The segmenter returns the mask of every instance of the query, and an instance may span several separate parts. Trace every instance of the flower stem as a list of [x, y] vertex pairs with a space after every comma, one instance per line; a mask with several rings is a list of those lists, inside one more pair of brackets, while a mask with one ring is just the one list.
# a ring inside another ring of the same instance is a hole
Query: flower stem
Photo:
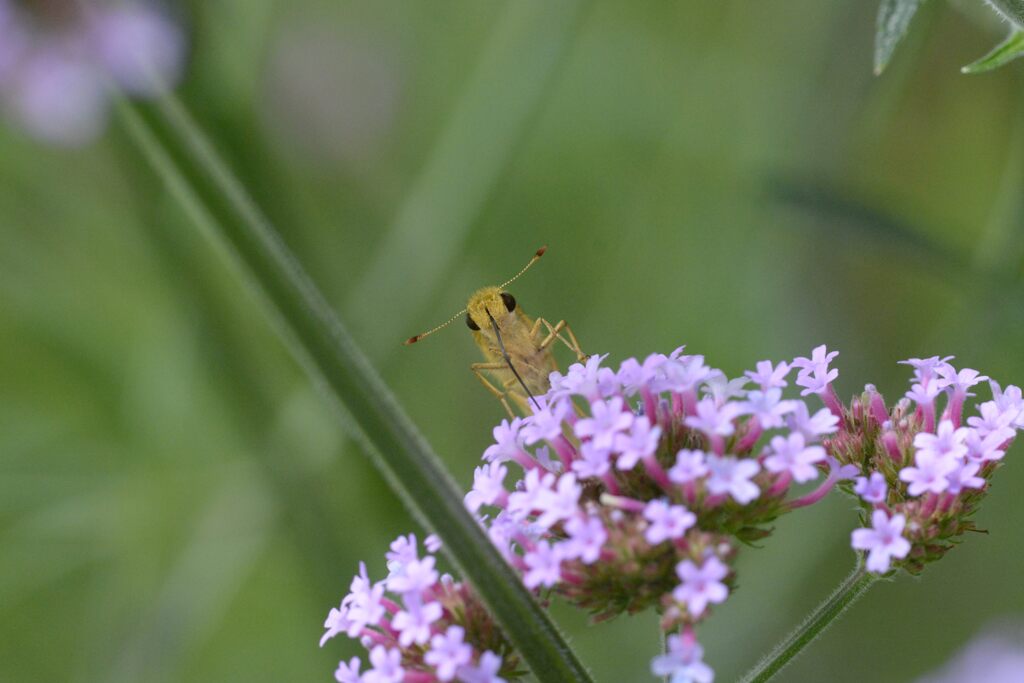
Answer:
[[462, 494], [435, 454], [391, 394], [324, 297], [249, 194], [216, 153], [211, 142], [173, 95], [167, 94], [146, 107], [118, 97], [117, 102], [127, 132], [190, 217], [239, 268], [262, 299], [283, 338], [317, 384], [326, 388], [351, 436], [371, 458], [396, 493], [425, 528], [436, 532], [444, 541], [445, 551], [458, 569], [469, 580], [540, 682], [588, 681], [592, 679], [555, 626], [462, 504]]
[[806, 647], [823, 633], [839, 616], [868, 590], [878, 580], [878, 576], [864, 571], [861, 561], [857, 566], [826, 600], [821, 603], [788, 637], [779, 643], [752, 669], [741, 679], [739, 683], [765, 683], [778, 673]]

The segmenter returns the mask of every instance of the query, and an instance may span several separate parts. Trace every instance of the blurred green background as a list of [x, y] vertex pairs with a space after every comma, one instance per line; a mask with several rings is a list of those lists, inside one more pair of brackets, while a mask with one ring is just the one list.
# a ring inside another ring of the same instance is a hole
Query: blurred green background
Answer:
[[[789, 359], [822, 342], [841, 351], [839, 393], [849, 395], [871, 381], [890, 398], [905, 391], [908, 374], [897, 359], [945, 353], [1006, 383], [1024, 382], [1024, 86], [1021, 64], [975, 78], [957, 72], [1002, 37], [1002, 29], [979, 2], [929, 3], [883, 78], [870, 76], [875, 2], [642, 2], [224, 0], [185, 7], [193, 42], [188, 74], [178, 91], [315, 278], [460, 482], [466, 484], [501, 412], [467, 370], [477, 351], [460, 324], [410, 349], [399, 342], [457, 311], [474, 288], [506, 279], [543, 243], [549, 255], [512, 289], [526, 312], [570, 321], [588, 352], [610, 352], [613, 362], [685, 344], [733, 377], [763, 358]], [[0, 681], [328, 681], [338, 659], [359, 651], [341, 640], [316, 648], [325, 612], [342, 596], [361, 558], [379, 578], [388, 541], [414, 525], [290, 356], [243, 282], [167, 193], [115, 121], [103, 140], [79, 150], [46, 148], [11, 127], [0, 129]], [[989, 536], [974, 536], [920, 578], [879, 585], [781, 677], [780, 681], [907, 681], [934, 669], [987, 623], [1024, 614], [1021, 574], [1024, 470], [1014, 449], [978, 518]], [[852, 567], [853, 505], [835, 496], [783, 519], [763, 549], [744, 552], [737, 569], [741, 588], [699, 632], [720, 681], [732, 680], [797, 623]], [[650, 680], [646, 664], [658, 647], [653, 615], [591, 627], [578, 613], [556, 610], [599, 681]]]

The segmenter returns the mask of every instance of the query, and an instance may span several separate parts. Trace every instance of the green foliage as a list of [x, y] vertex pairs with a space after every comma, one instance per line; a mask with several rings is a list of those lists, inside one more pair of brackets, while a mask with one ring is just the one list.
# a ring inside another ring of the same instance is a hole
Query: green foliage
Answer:
[[262, 295], [284, 338], [313, 381], [322, 384], [344, 409], [348, 431], [373, 461], [420, 523], [443, 538], [447, 555], [476, 590], [540, 681], [589, 680], [589, 676], [554, 626], [461, 503], [461, 492], [389, 391], [295, 257], [186, 112], [171, 95], [150, 109], [122, 100], [119, 105], [129, 132], [154, 168], [198, 224], [231, 253], [256, 291]]
[[876, 22], [875, 47], [874, 54], [874, 71], [876, 75], [881, 74], [888, 64], [896, 48], [908, 31], [911, 21], [924, 0], [882, 0], [879, 6]]
[[990, 71], [1024, 55], [1024, 32], [1018, 29], [1011, 32], [1008, 37], [985, 56], [970, 64], [963, 67], [961, 71], [966, 74], [976, 74]]

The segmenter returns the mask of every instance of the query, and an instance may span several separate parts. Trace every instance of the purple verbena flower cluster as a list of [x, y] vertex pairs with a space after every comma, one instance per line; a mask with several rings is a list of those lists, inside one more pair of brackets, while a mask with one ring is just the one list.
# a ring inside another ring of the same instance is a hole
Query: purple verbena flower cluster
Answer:
[[[972, 369], [955, 370], [944, 357], [904, 361], [915, 369], [911, 390], [890, 410], [871, 384], [846, 407], [831, 386], [839, 372], [830, 366], [838, 354], [821, 346], [789, 363], [765, 361], [733, 381], [683, 350], [623, 361], [616, 371], [602, 365], [605, 355], [551, 374], [549, 391], [538, 399], [533, 414], [499, 423], [465, 500], [503, 556], [520, 572], [525, 585], [543, 596], [557, 595], [603, 619], [656, 607], [668, 637], [666, 652], [653, 658], [650, 670], [677, 683], [711, 683], [714, 673], [705, 663], [693, 629], [735, 588], [732, 563], [741, 544], [765, 538], [779, 515], [816, 502], [838, 485], [862, 502], [866, 527], [852, 532], [852, 548], [867, 552], [866, 570], [882, 574], [899, 567], [914, 573], [941, 556], [974, 524], [969, 520], [1018, 428], [1024, 425], [1024, 401], [1020, 388], [990, 383], [993, 397], [963, 424], [963, 408], [973, 386], [987, 379]], [[364, 640], [373, 668], [360, 676], [358, 659], [341, 665], [336, 678], [343, 683], [395, 681], [495, 681], [518, 676], [515, 654], [467, 587], [437, 577], [432, 558], [417, 559], [413, 537], [397, 540], [388, 556], [392, 575], [373, 586], [362, 571], [342, 605], [328, 616], [326, 638], [341, 631]], [[810, 408], [803, 397], [816, 395], [825, 407]], [[402, 605], [382, 597], [385, 589], [402, 596]], [[783, 397], [791, 380], [802, 397]], [[509, 483], [514, 467], [523, 474]]]
[[358, 657], [340, 663], [334, 677], [340, 683], [424, 683], [456, 681], [463, 683], [502, 683], [517, 676], [518, 658], [496, 624], [468, 586], [438, 572], [435, 554], [440, 548], [440, 541], [432, 535], [423, 542], [428, 552], [421, 557], [415, 535], [396, 538], [386, 556], [389, 573], [385, 579], [374, 583], [368, 577], [365, 564], [360, 563], [360, 572], [352, 580], [349, 592], [337, 607], [331, 609], [326, 619], [320, 645], [339, 634], [358, 639], [369, 652], [369, 669], [361, 672], [362, 662]]
[[844, 415], [843, 427], [826, 445], [840, 462], [853, 464], [861, 473], [851, 490], [863, 504], [865, 524], [870, 517], [870, 527], [853, 531], [852, 547], [867, 552], [867, 570], [882, 574], [898, 566], [918, 574], [926, 564], [943, 556], [965, 532], [977, 529], [971, 517], [987, 490], [989, 481], [1024, 420], [1024, 401], [1019, 387], [1009, 386], [1004, 392], [995, 381], [989, 381], [993, 398], [977, 406], [978, 414], [963, 420], [964, 406], [972, 387], [988, 379], [972, 369], [955, 370], [946, 356], [903, 361], [914, 370], [911, 388], [890, 411], [881, 395], [870, 384]]
[[80, 145], [93, 139], [103, 129], [109, 104], [107, 78], [130, 94], [143, 96], [156, 94], [165, 85], [173, 84], [179, 77], [184, 63], [185, 39], [181, 29], [155, 1], [146, 0], [40, 3], [31, 10], [7, 0], [0, 0], [0, 104], [7, 117], [34, 136], [55, 144]]
[[[855, 468], [841, 466], [825, 449], [821, 440], [837, 431], [839, 403], [829, 385], [837, 373], [827, 367], [833, 356], [820, 347], [810, 357], [779, 363], [764, 361], [742, 378], [732, 380], [705, 364], [703, 356], [684, 354], [682, 347], [669, 355], [654, 354], [641, 361], [626, 359], [617, 370], [602, 366], [603, 355], [551, 375], [551, 387], [531, 416], [504, 421], [494, 429], [495, 443], [486, 450], [465, 505], [481, 519], [499, 550], [521, 572], [527, 588], [551, 591], [603, 619], [656, 606], [666, 631], [682, 630], [669, 653], [651, 663], [656, 673], [690, 672], [676, 680], [709, 680], [691, 629], [729, 595], [733, 581], [732, 561], [740, 544], [768, 536], [768, 524], [785, 512], [816, 502], [840, 481], [857, 473]], [[793, 369], [798, 369], [795, 385], [822, 396], [829, 407], [812, 410], [803, 399], [782, 397]], [[506, 484], [513, 463], [525, 472], [517, 482]]]

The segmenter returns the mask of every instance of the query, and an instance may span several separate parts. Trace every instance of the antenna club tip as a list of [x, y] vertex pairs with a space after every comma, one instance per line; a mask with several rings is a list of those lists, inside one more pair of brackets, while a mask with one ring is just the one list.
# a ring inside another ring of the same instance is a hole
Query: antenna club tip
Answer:
[[409, 338], [402, 343], [407, 346], [415, 343], [419, 341], [422, 335], [416, 335]]
[[544, 245], [538, 249], [535, 254], [536, 257], [541, 257], [545, 253], [547, 249], [547, 245]]

